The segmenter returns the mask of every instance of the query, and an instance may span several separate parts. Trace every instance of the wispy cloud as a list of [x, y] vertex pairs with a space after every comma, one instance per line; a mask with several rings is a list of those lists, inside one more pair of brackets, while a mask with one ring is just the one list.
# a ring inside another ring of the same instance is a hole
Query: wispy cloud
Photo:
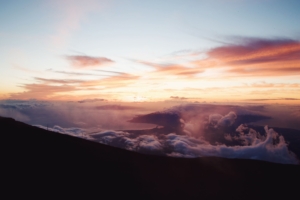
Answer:
[[99, 72], [103, 72], [117, 75], [128, 75], [128, 73], [115, 71], [109, 70], [93, 70]]
[[190, 67], [180, 64], [160, 64], [149, 62], [143, 61], [139, 61], [139, 63], [153, 67], [156, 70], [151, 73], [153, 75], [170, 75], [181, 76], [190, 77], [204, 72], [204, 70], [198, 67], [194, 68]]
[[26, 84], [22, 86], [20, 86], [26, 90], [26, 91], [18, 93], [15, 93], [11, 94], [11, 98], [16, 99], [33, 99], [31, 98], [40, 99], [45, 99], [53, 97], [53, 96], [63, 92], [71, 92], [75, 90], [76, 90], [76, 86], [64, 85], [55, 86], [57, 85], [38, 84]]
[[25, 67], [24, 67], [17, 65], [13, 65], [12, 67], [17, 70], [24, 71], [22, 72], [30, 73], [41, 74], [41, 71], [35, 70]]
[[139, 63], [153, 67], [153, 75], [166, 75], [185, 76], [189, 78], [197, 78], [196, 75], [203, 74], [208, 70], [214, 69], [215, 70], [220, 70], [219, 77], [237, 77], [244, 76], [251, 77], [274, 76], [283, 76], [300, 75], [300, 41], [288, 39], [272, 39], [250, 38], [241, 38], [234, 43], [228, 44], [227, 43], [222, 46], [216, 47], [205, 52], [189, 51], [184, 51], [185, 55], [185, 62], [181, 62], [180, 64], [174, 63], [170, 64], [166, 61], [163, 63], [155, 63], [147, 61], [138, 61]]
[[51, 72], [57, 73], [70, 75], [83, 76], [96, 76], [107, 77], [111, 75], [105, 75], [93, 73], [76, 72], [61, 71], [53, 71]]
[[99, 1], [95, 0], [80, 1], [76, 0], [66, 0], [62, 1], [54, 0], [55, 1], [51, 1], [51, 6], [55, 7], [56, 11], [61, 17], [60, 23], [57, 24], [57, 27], [55, 32], [51, 37], [51, 43], [55, 45], [55, 47], [56, 47], [60, 48], [65, 46], [68, 42], [73, 32], [80, 28], [80, 26], [82, 22], [91, 12], [96, 11], [101, 9], [107, 1], [103, 0]]
[[71, 65], [76, 68], [86, 68], [97, 67], [105, 65], [109, 63], [113, 63], [114, 61], [105, 57], [95, 57], [83, 55], [74, 55], [70, 56], [65, 56], [65, 57], [69, 62], [70, 60]]
[[189, 98], [177, 96], [170, 96], [171, 99], [175, 99], [182, 100], [189, 99]]
[[75, 79], [71, 79], [67, 80], [68, 79], [48, 79], [36, 77], [35, 76], [35, 80], [40, 81], [46, 83], [51, 83], [66, 84], [76, 84], [84, 82], [84, 80]]
[[244, 38], [241, 42], [235, 45], [228, 45], [220, 47], [215, 48], [206, 53], [210, 59], [215, 59], [222, 63], [220, 64], [228, 67], [227, 72], [232, 73], [243, 75], [268, 76], [284, 76], [300, 74], [300, 41], [293, 40], [287, 39], [266, 39], [248, 38]]
[[[50, 79], [38, 77], [34, 77], [35, 83], [25, 84], [19, 86], [26, 91], [23, 92], [15, 93], [10, 94], [10, 98], [19, 99], [33, 99], [31, 98], [40, 99], [65, 99], [69, 98], [73, 99], [84, 98], [88, 95], [94, 98], [99, 96], [99, 90], [105, 93], [114, 89], [126, 87], [134, 82], [140, 77], [131, 75], [125, 74], [127, 75], [110, 76], [106, 75], [95, 75], [97, 76], [105, 76], [105, 78], [91, 80], [83, 79], [67, 79], [63, 78], [59, 79]], [[73, 75], [77, 75], [80, 77], [83, 75], [94, 75], [94, 74], [83, 73], [61, 72], [53, 71], [59, 73]], [[75, 92], [77, 92], [75, 96]], [[77, 93], [80, 92], [80, 94]]]
[[125, 87], [131, 84], [136, 82], [139, 78], [139, 76], [129, 75], [121, 75], [117, 76], [113, 76], [97, 80], [86, 81], [80, 85], [85, 87], [90, 86], [98, 86], [100, 85], [108, 89], [108, 88], [112, 88]]
[[283, 100], [292, 101], [296, 101], [300, 100], [300, 98], [272, 98], [268, 99], [247, 99], [244, 101], [263, 101], [278, 100]]
[[221, 59], [231, 64], [250, 64], [270, 62], [279, 61], [296, 60], [300, 60], [299, 54], [300, 52], [300, 42], [295, 40], [283, 39], [276, 39], [272, 40], [268, 39], [246, 38], [243, 39], [241, 44], [231, 45], [224, 46], [213, 49], [208, 52], [209, 56], [214, 58]]

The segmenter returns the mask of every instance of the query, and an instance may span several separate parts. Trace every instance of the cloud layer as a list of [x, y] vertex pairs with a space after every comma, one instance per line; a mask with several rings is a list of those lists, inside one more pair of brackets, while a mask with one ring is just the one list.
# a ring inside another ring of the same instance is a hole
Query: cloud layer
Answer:
[[[145, 104], [115, 104], [100, 100], [91, 99], [85, 103], [71, 102], [61, 102], [25, 101], [13, 100], [3, 101], [0, 105], [0, 115], [13, 118], [48, 130], [83, 138], [125, 149], [143, 153], [170, 156], [190, 157], [215, 156], [230, 158], [239, 158], [263, 160], [273, 162], [294, 164], [298, 162], [294, 154], [290, 152], [284, 137], [288, 140], [294, 152], [300, 155], [295, 141], [297, 130], [291, 136], [288, 129], [280, 129], [281, 136], [274, 130], [267, 127], [263, 129], [259, 126], [252, 126], [252, 122], [269, 119], [266, 114], [271, 113], [266, 106], [247, 106], [225, 105], [195, 104], [180, 104], [159, 112], [152, 112], [160, 106], [156, 103], [147, 108]], [[291, 119], [295, 118], [295, 114], [291, 112]], [[136, 123], [128, 122], [132, 118]], [[280, 114], [284, 113], [277, 107]], [[295, 111], [294, 107], [290, 109]]]
[[[103, 131], [90, 134], [87, 134], [84, 130], [75, 128], [64, 129], [60, 127], [56, 126], [47, 130], [49, 130], [58, 132], [95, 141], [112, 146], [142, 153], [179, 157], [193, 158], [198, 157], [212, 156], [229, 158], [252, 159], [287, 164], [298, 164], [299, 162], [294, 154], [289, 151], [286, 143], [283, 137], [273, 130], [265, 126], [265, 137], [258, 135], [256, 131], [252, 129], [247, 133], [243, 133], [238, 139], [247, 139], [247, 142], [242, 146], [227, 146], [223, 144], [213, 145], [203, 139], [185, 135], [178, 135], [175, 133], [170, 133], [163, 135], [148, 134], [137, 135], [123, 131]], [[231, 140], [238, 140], [229, 136], [225, 136]], [[42, 129], [47, 127], [38, 126]], [[242, 131], [240, 126], [238, 131]]]

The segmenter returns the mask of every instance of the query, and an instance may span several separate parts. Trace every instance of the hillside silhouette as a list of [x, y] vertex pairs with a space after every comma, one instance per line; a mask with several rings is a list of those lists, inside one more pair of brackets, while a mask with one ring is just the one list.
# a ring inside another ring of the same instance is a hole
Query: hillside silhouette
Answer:
[[282, 198], [286, 199], [299, 196], [298, 183], [300, 179], [300, 165], [286, 165], [254, 160], [230, 159], [212, 157], [192, 158], [178, 158], [161, 156], [147, 155], [121, 149], [82, 139], [45, 130], [16, 121], [10, 118], [0, 117], [1, 137], [1, 184], [1, 195], [12, 198], [17, 196], [35, 198], [71, 198], [75, 197], [105, 199], [126, 198], [137, 199], [261, 199]]

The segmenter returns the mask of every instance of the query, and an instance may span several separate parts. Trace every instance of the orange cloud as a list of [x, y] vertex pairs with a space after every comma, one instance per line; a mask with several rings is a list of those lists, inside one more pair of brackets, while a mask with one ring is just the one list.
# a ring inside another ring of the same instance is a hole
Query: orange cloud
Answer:
[[256, 88], [283, 88], [281, 89], [288, 88], [293, 88], [300, 89], [300, 84], [295, 83], [291, 84], [287, 84], [279, 83], [276, 84], [272, 83], [254, 83], [256, 84], [252, 84], [245, 86], [243, 86], [243, 88], [247, 87]]
[[[203, 59], [197, 59], [181, 64], [160, 64], [143, 61], [138, 62], [152, 67], [156, 70], [150, 74], [154, 75], [169, 75], [180, 76], [190, 78], [197, 78], [197, 75], [202, 73], [210, 69], [219, 69], [223, 72], [218, 75], [221, 77], [227, 77], [244, 76], [251, 77], [274, 76], [281, 76], [300, 75], [300, 42], [295, 40], [281, 39], [274, 40], [262, 39], [243, 39], [246, 41], [241, 44], [221, 46], [210, 50], [206, 53], [207, 57]], [[195, 53], [191, 52], [191, 57], [195, 58]]]
[[66, 56], [66, 59], [70, 61], [72, 66], [77, 67], [75, 68], [80, 68], [95, 67], [103, 65], [110, 63], [111, 63], [115, 62], [110, 59], [103, 57], [96, 57], [86, 56], [82, 56], [76, 55], [78, 56]]
[[[33, 98], [38, 99], [72, 99], [81, 98], [88, 95], [95, 96], [99, 95], [99, 90], [103, 93], [109, 92], [113, 89], [122, 88], [126, 87], [131, 84], [136, 82], [136, 80], [140, 77], [127, 74], [123, 75], [109, 77], [101, 79], [92, 80], [70, 79], [49, 79], [37, 77], [33, 78], [39, 83], [25, 84], [20, 86], [25, 90], [24, 92], [14, 93], [10, 94], [10, 98], [19, 99], [29, 99]], [[81, 74], [77, 75], [81, 77]]]
[[11, 98], [16, 99], [29, 99], [33, 98], [38, 99], [47, 99], [59, 93], [66, 92], [71, 92], [77, 89], [75, 88], [77, 87], [66, 85], [62, 85], [58, 86], [42, 84], [26, 84], [22, 86], [26, 91], [18, 93], [14, 93], [10, 95]]
[[299, 53], [300, 55], [300, 42], [292, 40], [271, 40], [255, 39], [251, 39], [244, 44], [225, 46], [216, 48], [211, 50], [207, 53], [209, 57], [214, 58], [221, 59], [226, 62], [232, 64], [250, 64], [270, 62], [279, 61], [296, 60], [300, 60]]
[[190, 77], [200, 73], [204, 72], [204, 70], [198, 67], [194, 68], [188, 67], [183, 66], [185, 65], [173, 64], [160, 64], [149, 62], [140, 61], [139, 63], [147, 65], [152, 67], [156, 70], [153, 72], [149, 74], [156, 75], [168, 75], [183, 76]]
[[92, 73], [88, 73], [76, 72], [60, 71], [53, 71], [51, 72], [62, 74], [73, 76], [95, 76], [108, 77], [109, 75], [98, 74]]
[[126, 75], [114, 76], [97, 80], [86, 81], [80, 84], [81, 87], [96, 87], [101, 86], [101, 87], [106, 89], [111, 88], [116, 88], [125, 87], [136, 82], [139, 77], [140, 76], [128, 75], [130, 74]]
[[245, 44], [231, 45], [220, 47], [210, 50], [207, 54], [210, 59], [214, 59], [218, 60], [222, 64], [219, 64], [225, 66], [228, 68], [227, 72], [237, 74], [244, 75], [267, 76], [277, 76], [300, 75], [300, 42], [293, 40], [274, 40], [254, 39], [250, 39], [245, 42]]
[[[38, 77], [35, 78], [35, 84], [29, 84], [21, 86], [27, 91], [20, 93], [11, 94], [11, 98], [64, 98], [81, 98], [85, 95], [90, 95], [91, 98], [99, 97], [108, 99], [113, 98], [121, 99], [126, 96], [144, 96], [149, 99], [177, 99], [184, 97], [189, 99], [200, 98], [213, 100], [217, 99], [221, 101], [225, 100], [266, 99], [274, 101], [291, 102], [295, 103], [299, 102], [300, 85], [297, 77], [290, 77], [300, 75], [300, 42], [293, 40], [275, 40], [249, 39], [245, 42], [234, 45], [227, 45], [208, 50], [205, 58], [195, 57], [194, 52], [191, 58], [186, 57], [184, 62], [177, 63], [173, 58], [171, 62], [158, 63], [146, 61], [135, 61], [141, 64], [149, 66], [153, 69], [147, 72], [137, 71], [134, 75], [122, 72], [107, 70], [92, 70], [92, 72], [81, 72], [51, 71], [74, 79], [50, 79]], [[79, 68], [93, 67], [114, 62], [107, 58], [84, 56], [68, 56], [67, 59], [75, 66]], [[288, 76], [281, 84], [276, 76]], [[269, 77], [274, 77], [270, 79], [265, 79]]]

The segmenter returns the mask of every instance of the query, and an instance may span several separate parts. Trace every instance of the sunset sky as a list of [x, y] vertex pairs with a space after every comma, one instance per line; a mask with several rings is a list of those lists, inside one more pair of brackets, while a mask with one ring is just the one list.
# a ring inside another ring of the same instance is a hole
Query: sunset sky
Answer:
[[153, 0], [149, 1], [131, 0], [26, 0], [0, 1], [0, 99], [78, 100], [87, 99], [105, 99], [109, 101], [163, 101], [168, 100], [208, 102], [231, 102], [300, 103], [300, 0]]

